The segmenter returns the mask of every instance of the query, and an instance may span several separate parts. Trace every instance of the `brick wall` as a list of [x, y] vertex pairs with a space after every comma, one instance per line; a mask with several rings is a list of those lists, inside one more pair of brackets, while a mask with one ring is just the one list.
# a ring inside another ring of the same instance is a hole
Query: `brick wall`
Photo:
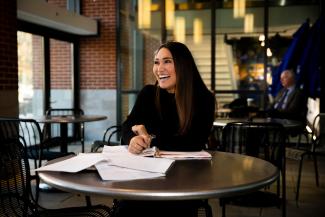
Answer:
[[16, 1], [10, 1], [2, 0], [0, 3], [0, 90], [18, 90], [18, 76], [17, 53], [17, 35], [16, 28], [17, 24], [16, 17]]
[[16, 1], [12, 0], [0, 0], [0, 103], [0, 116], [14, 117], [18, 116], [19, 105], [18, 104], [18, 82], [17, 45], [17, 33], [16, 28], [17, 24], [16, 17]]
[[116, 61], [116, 9], [115, 0], [99, 0], [95, 1], [83, 0], [82, 3], [81, 14], [95, 19], [99, 18], [99, 28], [100, 32], [98, 37], [88, 37], [80, 39], [80, 69], [81, 89], [116, 89], [116, 76], [117, 72]]
[[72, 78], [73, 74], [72, 69], [72, 63], [71, 65], [72, 59], [71, 51], [72, 47], [71, 44], [68, 42], [51, 39], [50, 42], [50, 60], [51, 82], [51, 89], [72, 89]]
[[32, 60], [33, 68], [33, 85], [34, 89], [43, 89], [44, 87], [44, 54], [43, 41], [43, 37], [36, 35], [32, 35], [32, 40], [33, 62]]
[[143, 78], [144, 80], [144, 84], [151, 84], [155, 83], [156, 80], [154, 75], [153, 74], [153, 68], [154, 52], [156, 51], [160, 44], [160, 41], [155, 38], [154, 38], [149, 35], [145, 35], [144, 42], [144, 48], [145, 52], [144, 53], [144, 74]]
[[[116, 11], [115, 0], [96, 0], [98, 1], [81, 0], [81, 14], [88, 17], [99, 20], [99, 28], [100, 32], [98, 36], [85, 37], [81, 37], [80, 42], [80, 85], [81, 89], [116, 89]], [[52, 78], [51, 88], [58, 89], [69, 89], [71, 84], [71, 62], [67, 62], [68, 58], [70, 60], [70, 47], [61, 42], [51, 40], [51, 80]], [[49, 3], [66, 9], [66, 0], [48, 0]]]

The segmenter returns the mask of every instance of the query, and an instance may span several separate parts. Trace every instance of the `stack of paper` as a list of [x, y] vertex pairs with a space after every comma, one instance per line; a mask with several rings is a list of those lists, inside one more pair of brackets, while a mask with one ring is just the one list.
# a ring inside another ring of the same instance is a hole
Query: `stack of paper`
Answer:
[[[142, 153], [138, 154], [141, 156], [151, 157], [162, 158], [166, 158], [178, 160], [197, 159], [210, 159], [212, 158], [211, 154], [204, 150], [191, 152], [170, 151], [164, 151], [160, 150], [156, 147], [146, 148]], [[104, 146], [104, 150], [105, 152], [105, 148]]]
[[74, 157], [55, 163], [44, 166], [35, 170], [38, 171], [51, 171], [68, 172], [73, 173], [81, 171], [88, 168], [88, 167], [95, 166], [99, 174], [103, 180], [128, 180], [150, 178], [161, 177], [165, 176], [166, 172], [170, 168], [174, 161], [175, 160], [165, 159], [148, 158], [140, 156], [134, 155], [128, 152], [126, 148], [122, 146], [117, 146], [118, 148], [103, 152], [104, 153], [81, 153]]
[[[211, 159], [211, 155], [207, 151], [191, 152], [181, 152], [161, 151], [154, 147], [154, 148], [147, 149], [141, 154], [137, 155], [129, 153], [126, 146], [104, 146], [102, 153], [81, 153], [78, 155], [68, 159], [38, 168], [36, 171], [54, 171], [75, 173], [88, 168], [94, 165], [103, 180], [123, 180], [144, 179], [149, 178], [164, 177], [166, 173], [176, 159]], [[151, 157], [145, 157], [147, 156], [153, 156]]]

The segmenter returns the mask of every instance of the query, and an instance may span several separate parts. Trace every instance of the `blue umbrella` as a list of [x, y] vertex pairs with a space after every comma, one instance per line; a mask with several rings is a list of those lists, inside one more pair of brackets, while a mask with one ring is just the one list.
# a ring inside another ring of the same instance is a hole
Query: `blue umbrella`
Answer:
[[305, 43], [308, 37], [309, 29], [309, 19], [307, 19], [299, 28], [293, 35], [293, 39], [284, 56], [281, 62], [281, 63], [277, 69], [272, 75], [272, 83], [269, 88], [269, 91], [274, 97], [282, 87], [280, 80], [280, 76], [283, 70], [293, 68], [291, 69], [295, 69], [301, 56], [301, 54], [305, 45]]
[[308, 96], [313, 98], [320, 97], [320, 71], [321, 59], [320, 54], [321, 40], [325, 35], [325, 30], [324, 15], [315, 22], [311, 29], [306, 46], [297, 67], [297, 85], [303, 88]]

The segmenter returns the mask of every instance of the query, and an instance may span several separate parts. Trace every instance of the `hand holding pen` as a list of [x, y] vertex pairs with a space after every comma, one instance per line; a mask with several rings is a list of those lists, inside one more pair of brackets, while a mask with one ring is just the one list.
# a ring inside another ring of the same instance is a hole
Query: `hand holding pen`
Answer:
[[149, 148], [152, 140], [153, 139], [155, 138], [155, 135], [149, 135], [144, 125], [135, 125], [132, 127], [132, 131], [137, 135], [131, 139], [128, 147], [128, 151], [134, 154], [138, 154], [142, 152], [144, 149]]

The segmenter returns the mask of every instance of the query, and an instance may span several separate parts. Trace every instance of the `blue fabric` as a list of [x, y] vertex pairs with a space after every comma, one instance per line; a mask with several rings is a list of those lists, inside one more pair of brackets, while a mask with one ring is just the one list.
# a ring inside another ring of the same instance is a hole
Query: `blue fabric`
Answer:
[[297, 85], [303, 88], [306, 93], [306, 95], [313, 98], [320, 97], [320, 73], [321, 59], [320, 55], [321, 43], [321, 38], [325, 38], [325, 34], [324, 15], [315, 22], [310, 31], [310, 33], [303, 53], [297, 67]]
[[272, 77], [272, 83], [269, 88], [269, 91], [274, 97], [282, 87], [280, 80], [280, 76], [283, 70], [289, 69], [293, 69], [295, 70], [302, 53], [303, 50], [305, 46], [306, 41], [308, 37], [309, 29], [309, 20], [307, 19], [293, 35], [293, 39], [284, 56], [279, 66], [276, 71], [273, 72]]

